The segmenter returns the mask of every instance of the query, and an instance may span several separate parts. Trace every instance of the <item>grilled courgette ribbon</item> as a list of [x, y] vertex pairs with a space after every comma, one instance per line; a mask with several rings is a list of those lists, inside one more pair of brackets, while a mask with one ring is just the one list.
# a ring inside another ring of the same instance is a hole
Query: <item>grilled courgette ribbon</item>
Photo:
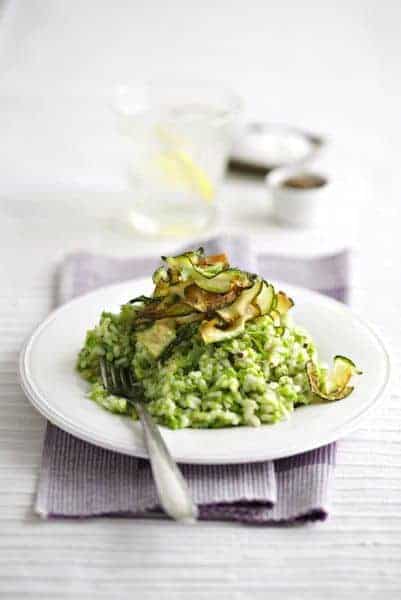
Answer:
[[[227, 254], [205, 255], [203, 247], [177, 256], [162, 257], [164, 264], [153, 273], [154, 290], [151, 297], [141, 296], [130, 301], [136, 308], [135, 330], [137, 340], [143, 344], [154, 358], [158, 359], [165, 353], [166, 349], [183, 339], [183, 327], [199, 322], [199, 332], [205, 344], [216, 343], [239, 335], [244, 332], [246, 322], [261, 316], [269, 317], [275, 327], [281, 327], [286, 314], [294, 305], [294, 301], [282, 291], [276, 291], [273, 285], [257, 275], [230, 266]], [[310, 360], [306, 367], [310, 389], [314, 395], [324, 400], [337, 400], [347, 397], [353, 389], [349, 382], [353, 376], [361, 373], [349, 358], [342, 356], [335, 356], [333, 369], [329, 372]]]

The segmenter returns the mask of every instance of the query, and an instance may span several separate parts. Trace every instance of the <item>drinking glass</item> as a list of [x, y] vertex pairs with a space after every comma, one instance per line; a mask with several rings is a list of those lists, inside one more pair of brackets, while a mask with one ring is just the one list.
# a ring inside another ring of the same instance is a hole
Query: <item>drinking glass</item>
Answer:
[[122, 86], [118, 89], [115, 105], [119, 131], [123, 147], [124, 167], [130, 195], [129, 220], [135, 228], [145, 234], [178, 236], [196, 233], [215, 223], [219, 184], [223, 175], [236, 121], [240, 110], [240, 101], [235, 94], [217, 86], [193, 83], [172, 85], [155, 84], [136, 86]]

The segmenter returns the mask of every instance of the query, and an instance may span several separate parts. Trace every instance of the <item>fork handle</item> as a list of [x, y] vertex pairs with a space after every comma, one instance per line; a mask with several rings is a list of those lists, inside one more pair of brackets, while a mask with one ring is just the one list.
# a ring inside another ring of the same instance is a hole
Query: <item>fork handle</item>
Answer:
[[135, 406], [143, 427], [145, 441], [155, 483], [161, 504], [165, 512], [174, 519], [181, 522], [194, 522], [198, 516], [198, 509], [192, 498], [187, 484], [181, 472], [172, 457], [164, 441], [159, 429], [144, 404], [136, 401]]

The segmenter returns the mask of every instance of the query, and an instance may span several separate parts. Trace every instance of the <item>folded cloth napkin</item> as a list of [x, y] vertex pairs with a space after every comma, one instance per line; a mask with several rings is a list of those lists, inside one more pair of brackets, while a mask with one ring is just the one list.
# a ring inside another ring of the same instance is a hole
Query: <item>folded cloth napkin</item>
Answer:
[[[322, 448], [280, 460], [238, 465], [182, 465], [182, 471], [200, 508], [200, 518], [206, 520], [218, 519], [259, 524], [266, 523], [326, 519], [328, 512], [329, 496], [334, 476], [336, 447], [334, 443]], [[36, 505], [36, 512], [43, 517], [86, 517], [104, 515], [136, 517], [162, 515], [148, 461], [108, 451], [78, 439], [48, 423], [45, 438]], [[346, 300], [349, 271], [349, 251], [344, 250], [333, 255], [310, 259], [289, 258], [272, 255], [257, 255], [252, 249], [249, 240], [242, 238], [220, 238], [204, 243], [207, 252], [227, 251], [232, 264], [263, 275], [266, 279], [286, 281], [312, 288], [342, 301]], [[82, 253], [68, 257], [61, 269], [58, 290], [61, 303], [102, 285], [149, 274], [158, 264], [158, 258], [139, 258], [119, 259]]]

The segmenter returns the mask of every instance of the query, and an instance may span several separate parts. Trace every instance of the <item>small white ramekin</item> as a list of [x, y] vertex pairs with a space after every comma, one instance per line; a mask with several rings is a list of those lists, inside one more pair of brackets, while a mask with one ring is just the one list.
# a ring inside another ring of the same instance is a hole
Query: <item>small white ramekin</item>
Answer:
[[[296, 227], [316, 227], [325, 223], [327, 220], [329, 212], [329, 198], [332, 186], [329, 177], [324, 173], [313, 167], [301, 166], [294, 166], [275, 169], [266, 176], [265, 182], [271, 198], [273, 215], [279, 222]], [[319, 187], [309, 188], [305, 189], [285, 187], [283, 183], [289, 178], [304, 175], [311, 175], [321, 177], [325, 179], [326, 183]]]

